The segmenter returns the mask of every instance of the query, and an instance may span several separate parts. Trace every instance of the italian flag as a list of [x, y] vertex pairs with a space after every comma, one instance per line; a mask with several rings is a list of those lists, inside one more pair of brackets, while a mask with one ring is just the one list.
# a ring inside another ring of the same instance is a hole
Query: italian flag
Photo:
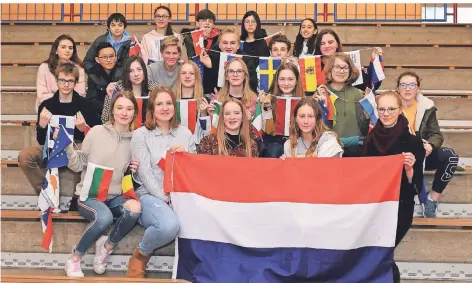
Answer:
[[192, 135], [195, 131], [197, 119], [197, 99], [182, 99], [177, 101], [177, 119], [179, 123], [183, 126], [187, 127], [192, 133]]
[[262, 114], [261, 103], [259, 99], [256, 106], [256, 109], [253, 117], [252, 124], [254, 127], [255, 132], [260, 138], [262, 135], [262, 129], [263, 125]]
[[222, 103], [218, 101], [215, 100], [214, 103], [215, 109], [212, 118], [211, 128], [211, 132], [212, 134], [216, 133], [216, 129], [217, 131], [219, 117], [222, 106]]
[[290, 120], [293, 115], [294, 109], [296, 105], [301, 99], [300, 97], [277, 97], [276, 104], [276, 110], [275, 133], [276, 135], [289, 136], [290, 132]]
[[114, 168], [105, 167], [89, 162], [87, 166], [87, 172], [84, 179], [80, 196], [80, 200], [83, 201], [91, 199], [97, 199], [95, 200], [105, 201], [107, 198], [109, 187], [111, 180], [113, 174]]

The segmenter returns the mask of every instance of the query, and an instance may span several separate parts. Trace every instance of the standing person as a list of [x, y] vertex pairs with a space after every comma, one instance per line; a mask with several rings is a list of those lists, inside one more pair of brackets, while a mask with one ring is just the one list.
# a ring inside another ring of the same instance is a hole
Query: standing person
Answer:
[[[361, 155], [362, 151], [361, 143], [364, 137], [368, 132], [370, 119], [359, 102], [364, 96], [363, 92], [351, 84], [358, 79], [359, 73], [349, 55], [341, 53], [337, 53], [330, 58], [324, 69], [327, 83], [325, 87], [317, 88], [322, 97], [334, 96], [336, 99], [333, 104], [336, 112], [333, 124], [333, 129], [344, 143], [344, 157], [357, 157]], [[354, 141], [348, 144], [346, 140]]]
[[[204, 77], [203, 81], [204, 91], [205, 94], [216, 93], [215, 89], [217, 89], [219, 76], [220, 56], [220, 51], [231, 54], [246, 55], [246, 53], [240, 50], [240, 38], [238, 33], [234, 27], [227, 27], [221, 31], [218, 39], [218, 43], [212, 47], [212, 50], [208, 55], [205, 53], [200, 56], [200, 60], [204, 65]], [[247, 56], [241, 56], [248, 70], [249, 81], [249, 85], [254, 92], [257, 92], [258, 82], [257, 73], [254, 58]]]
[[175, 83], [178, 76], [178, 67], [180, 64], [181, 49], [179, 39], [174, 36], [168, 36], [161, 41], [161, 45], [160, 50], [162, 50], [162, 61], [158, 61], [148, 65], [148, 80], [152, 83], [162, 86], [173, 88], [175, 87]]
[[[130, 91], [134, 94], [135, 98], [148, 97], [153, 88], [158, 85], [149, 82], [148, 79], [147, 68], [143, 60], [138, 56], [133, 56], [128, 58], [125, 62], [121, 79], [115, 83], [110, 83], [107, 88], [107, 96], [105, 97], [103, 110], [101, 118], [103, 123], [105, 123], [109, 120], [111, 112], [111, 107], [110, 107], [112, 99], [114, 93], [124, 90]], [[147, 100], [143, 98], [142, 111], [137, 111], [141, 117], [140, 121], [145, 121]]]
[[[141, 213], [141, 205], [137, 200], [124, 198], [122, 194], [122, 180], [124, 173], [129, 166], [135, 171], [139, 163], [132, 160], [130, 145], [132, 133], [131, 126], [133, 121], [136, 116], [137, 104], [133, 94], [128, 91], [117, 93], [112, 103], [112, 115], [109, 123], [92, 128], [84, 140], [81, 150], [75, 150], [71, 144], [66, 150], [69, 162], [67, 167], [76, 172], [82, 172], [80, 183], [76, 187], [75, 196], [81, 196], [78, 206], [78, 210], [81, 216], [91, 222], [89, 226], [85, 231], [76, 247], [66, 262], [65, 270], [68, 277], [84, 277], [81, 267], [81, 259], [91, 245], [95, 242], [96, 247], [93, 264], [94, 271], [98, 274], [103, 274], [106, 270], [108, 259], [116, 246], [133, 228]], [[113, 168], [106, 199], [102, 201], [83, 192], [93, 189], [84, 186], [93, 186], [95, 183], [87, 184], [89, 175], [94, 174], [92, 164]], [[106, 231], [113, 223], [113, 218], [118, 218], [109, 235], [103, 236]]]
[[140, 54], [144, 62], [148, 65], [154, 62], [162, 61], [163, 59], [161, 52], [161, 40], [168, 36], [174, 36], [179, 38], [179, 35], [173, 31], [170, 22], [172, 18], [172, 14], [170, 9], [165, 6], [158, 6], [154, 11], [154, 21], [156, 25], [155, 29], [149, 32], [143, 36], [141, 43], [142, 48]]
[[164, 170], [157, 164], [165, 157], [167, 150], [171, 153], [182, 152], [196, 153], [196, 148], [194, 139], [189, 129], [178, 124], [176, 114], [176, 98], [172, 90], [166, 87], [157, 87], [152, 92], [148, 102], [145, 126], [138, 129], [134, 132], [131, 144], [132, 156], [136, 158], [139, 162], [136, 181], [142, 185], [136, 190], [142, 207], [142, 211], [139, 223], [146, 229], [143, 238], [133, 253], [129, 261], [128, 277], [137, 278], [144, 278], [146, 266], [154, 250], [174, 240], [179, 231], [179, 220], [169, 205], [169, 197], [163, 193], [163, 186]]
[[284, 153], [281, 158], [284, 159], [287, 157], [342, 157], [343, 152], [342, 145], [336, 134], [323, 123], [322, 115], [322, 111], [318, 103], [312, 97], [305, 97], [296, 105], [290, 125], [290, 134], [289, 138], [284, 145]]
[[[210, 118], [208, 115], [208, 110], [209, 104], [207, 100], [203, 95], [203, 86], [202, 86], [199, 67], [192, 61], [189, 61], [182, 64], [179, 69], [179, 75], [177, 78], [176, 86], [174, 91], [177, 100], [197, 99], [197, 108], [198, 110], [194, 135], [195, 141], [198, 146], [201, 140], [204, 136], [208, 135], [211, 127], [210, 122]], [[206, 126], [204, 127], [200, 126], [202, 122]]]
[[97, 73], [100, 63], [97, 63], [95, 59], [97, 52], [97, 48], [100, 43], [107, 42], [111, 44], [115, 51], [116, 57], [116, 64], [119, 69], [124, 65], [125, 60], [129, 57], [129, 50], [131, 41], [131, 37], [127, 31], [126, 32], [127, 22], [125, 16], [119, 13], [114, 13], [109, 16], [107, 23], [107, 32], [104, 34], [96, 38], [92, 44], [88, 49], [86, 55], [84, 59], [85, 70], [87, 74]]
[[265, 150], [262, 154], [263, 157], [279, 158], [284, 152], [284, 144], [288, 137], [283, 135], [277, 135], [274, 127], [277, 116], [277, 97], [305, 97], [300, 79], [299, 72], [297, 66], [289, 62], [280, 65], [275, 75], [271, 85], [268, 91], [269, 95], [260, 92], [259, 98], [262, 104], [263, 118], [265, 125], [263, 135], [263, 141]]
[[183, 42], [185, 46], [187, 57], [190, 59], [201, 54], [195, 54], [195, 49], [192, 37], [191, 32], [196, 30], [203, 29], [203, 44], [207, 53], [208, 53], [212, 45], [218, 41], [219, 32], [220, 32], [218, 28], [214, 26], [216, 21], [216, 17], [214, 13], [208, 9], [203, 9], [198, 12], [196, 18], [196, 28], [194, 29], [183, 28], [181, 31], [183, 38]]
[[[400, 192], [398, 212], [398, 217], [395, 247], [397, 247], [412, 225], [415, 202], [414, 197], [422, 187], [423, 183], [423, 163], [425, 156], [425, 151], [422, 142], [420, 138], [410, 133], [407, 119], [402, 114], [403, 108], [401, 99], [397, 92], [389, 91], [379, 95], [377, 99], [377, 107], [379, 114], [379, 120], [375, 126], [365, 139], [363, 153], [364, 156], [384, 156], [400, 154], [404, 155], [404, 164], [400, 188]], [[393, 271], [393, 276], [394, 282], [400, 282], [400, 273], [397, 265], [394, 262]]]
[[444, 139], [440, 129], [436, 115], [437, 109], [432, 100], [421, 94], [420, 85], [421, 81], [419, 76], [413, 72], [403, 72], [397, 80], [397, 90], [399, 91], [403, 106], [403, 112], [408, 120], [410, 132], [423, 140], [423, 145], [426, 152], [425, 170], [431, 170], [436, 169], [431, 191], [428, 194], [424, 204], [423, 213], [425, 217], [432, 218], [436, 217], [436, 212], [439, 199], [441, 195], [454, 175], [459, 159], [458, 154], [451, 148], [442, 146]]
[[74, 90], [83, 97], [86, 93], [85, 84], [85, 73], [83, 68], [83, 64], [78, 55], [76, 44], [71, 36], [63, 34], [56, 39], [51, 47], [48, 59], [43, 62], [39, 67], [37, 74], [36, 83], [37, 99], [36, 97], [35, 107], [36, 113], [40, 104], [45, 100], [52, 97], [57, 90], [58, 90], [57, 79], [55, 75], [57, 66], [64, 63], [73, 63], [78, 67], [79, 73], [79, 78], [75, 85]]
[[[80, 77], [77, 65], [70, 63], [65, 63], [60, 65], [55, 69], [55, 73], [58, 89], [51, 98], [46, 99], [39, 105], [36, 126], [36, 139], [39, 145], [23, 149], [19, 152], [18, 159], [19, 166], [23, 172], [36, 193], [39, 195], [41, 191], [44, 178], [46, 171], [46, 163], [43, 159], [43, 151], [45, 144], [46, 136], [48, 133], [48, 125], [53, 115], [76, 116], [76, 128], [74, 131], [74, 142], [81, 143], [84, 138], [85, 129], [87, 124], [92, 127], [101, 124], [99, 117], [93, 110], [89, 102], [73, 89], [78, 82]], [[74, 179], [79, 178], [78, 174], [74, 174]], [[71, 202], [72, 205], [76, 203], [76, 200]], [[59, 125], [50, 125], [54, 127]], [[63, 171], [61, 167], [60, 171]]]
[[306, 56], [310, 56], [314, 55], [315, 51], [315, 44], [318, 32], [317, 25], [315, 20], [311, 18], [305, 18], [300, 24], [299, 31], [296, 37], [294, 46], [293, 55], [298, 58], [302, 58]]
[[245, 108], [241, 101], [237, 99], [229, 98], [222, 104], [221, 113], [219, 117], [218, 125], [216, 133], [203, 138], [200, 144], [198, 152], [199, 154], [232, 156], [247, 157], [258, 157], [259, 154], [257, 142], [250, 132], [251, 123], [245, 113]]
[[101, 117], [104, 105], [104, 101], [107, 94], [106, 89], [111, 82], [116, 82], [120, 79], [122, 70], [117, 68], [116, 62], [117, 58], [115, 50], [111, 44], [107, 42], [102, 42], [97, 45], [95, 59], [97, 63], [95, 72], [88, 75], [88, 89], [86, 98], [93, 106], [96, 113]]
[[[250, 118], [253, 116], [256, 110], [257, 99], [257, 95], [249, 86], [249, 75], [248, 70], [243, 60], [239, 58], [234, 58], [228, 62], [228, 63], [225, 67], [225, 80], [223, 88], [215, 95], [211, 101], [207, 111], [210, 116], [212, 115], [215, 108], [214, 101], [223, 102], [230, 98], [241, 100], [241, 101], [245, 107], [245, 114]], [[204, 112], [200, 115], [204, 116]]]
[[[324, 67], [332, 56], [339, 52], [343, 52], [341, 42], [338, 35], [334, 31], [330, 29], [322, 29], [317, 38], [315, 48], [315, 55], [322, 55], [322, 69]], [[363, 91], [364, 91], [368, 88], [374, 89], [378, 90], [381, 85], [381, 81], [372, 86], [372, 74], [374, 71], [373, 65], [374, 64], [370, 63], [368, 68], [362, 68], [363, 83], [355, 86]], [[375, 47], [372, 53], [372, 59], [377, 56], [382, 56], [383, 50], [379, 47]]]
[[[253, 56], [262, 57], [266, 57], [270, 56], [269, 49], [266, 42], [264, 38], [268, 36], [266, 30], [261, 27], [261, 21], [259, 15], [254, 11], [247, 11], [243, 17], [241, 25], [241, 34], [240, 39], [243, 43], [242, 47], [242, 51], [247, 54]], [[254, 58], [256, 67], [259, 65], [259, 58]]]

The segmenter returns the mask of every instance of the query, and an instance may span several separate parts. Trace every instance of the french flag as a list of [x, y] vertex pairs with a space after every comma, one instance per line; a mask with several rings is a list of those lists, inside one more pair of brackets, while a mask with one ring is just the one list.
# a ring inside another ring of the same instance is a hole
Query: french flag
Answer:
[[377, 54], [373, 60], [371, 57], [371, 63], [373, 67], [373, 69], [371, 73], [371, 79], [372, 85], [376, 84], [381, 81], [385, 79], [384, 69], [384, 65], [382, 57], [378, 55]]
[[[164, 183], [165, 192], [170, 194], [174, 210], [179, 219], [180, 227], [178, 242], [176, 277], [196, 283], [230, 283], [253, 282], [263, 283], [314, 282], [392, 282], [393, 253], [395, 244], [400, 183], [402, 174], [403, 159], [401, 155], [381, 157], [346, 159], [306, 159], [288, 158], [284, 160], [270, 159], [240, 158], [179, 153], [173, 158], [167, 156]], [[238, 182], [227, 182], [235, 176], [245, 176]], [[212, 178], [200, 178], [209, 172], [213, 172]], [[266, 172], [278, 172], [273, 175]]]

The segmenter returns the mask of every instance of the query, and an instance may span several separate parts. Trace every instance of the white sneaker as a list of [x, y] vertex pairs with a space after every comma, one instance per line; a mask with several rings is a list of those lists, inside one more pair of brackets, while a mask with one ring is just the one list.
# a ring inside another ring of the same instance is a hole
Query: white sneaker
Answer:
[[110, 254], [114, 251], [113, 250], [108, 252], [105, 248], [105, 242], [107, 241], [108, 237], [109, 236], [101, 236], [96, 242], [96, 247], [93, 265], [95, 273], [99, 274], [103, 274], [106, 270], [106, 268]]
[[84, 273], [82, 272], [81, 265], [81, 261], [80, 259], [76, 260], [73, 260], [71, 256], [66, 262], [65, 269], [66, 275], [69, 277], [84, 277]]

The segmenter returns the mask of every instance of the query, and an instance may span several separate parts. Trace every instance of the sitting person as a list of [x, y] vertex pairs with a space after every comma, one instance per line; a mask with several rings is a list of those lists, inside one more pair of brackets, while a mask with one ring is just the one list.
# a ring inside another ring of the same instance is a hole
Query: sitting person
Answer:
[[272, 36], [269, 42], [268, 48], [269, 48], [270, 53], [270, 57], [276, 57], [280, 58], [285, 59], [298, 66], [298, 58], [295, 57], [290, 55], [289, 52], [291, 48], [292, 44], [290, 40], [288, 39], [286, 35], [281, 34], [277, 34], [273, 36]]
[[95, 58], [98, 51], [97, 48], [100, 43], [105, 42], [110, 43], [115, 50], [116, 57], [116, 64], [119, 69], [124, 65], [125, 60], [129, 57], [129, 50], [131, 41], [131, 37], [127, 31], [126, 32], [127, 22], [125, 16], [120, 13], [113, 13], [108, 17], [107, 24], [107, 32], [104, 34], [97, 37], [88, 49], [85, 57], [84, 62], [85, 70], [87, 74], [95, 73], [97, 70], [95, 64], [96, 60]]
[[313, 56], [315, 52], [315, 43], [318, 35], [318, 31], [317, 26], [315, 19], [310, 18], [306, 18], [300, 22], [299, 31], [296, 37], [295, 43], [294, 44], [293, 55], [298, 58], [302, 58], [308, 56]]
[[163, 60], [152, 63], [148, 66], [148, 78], [149, 82], [157, 85], [166, 87], [170, 88], [174, 88], [178, 74], [177, 70], [180, 64], [181, 49], [179, 39], [174, 36], [169, 36], [161, 40], [161, 45], [160, 49], [162, 52], [162, 56]]
[[121, 69], [118, 69], [116, 63], [117, 58], [115, 50], [111, 44], [107, 42], [100, 42], [96, 49], [97, 52], [95, 56], [95, 70], [93, 73], [89, 73], [88, 78], [88, 88], [86, 98], [92, 105], [95, 112], [100, 116], [102, 115], [104, 105], [104, 101], [107, 94], [106, 89], [111, 82], [117, 82], [121, 77]]
[[[365, 139], [363, 151], [363, 156], [384, 156], [402, 154], [404, 157], [404, 163], [400, 189], [395, 247], [397, 247], [412, 225], [415, 204], [414, 197], [423, 185], [423, 164], [425, 156], [422, 139], [410, 133], [409, 128], [408, 121], [402, 114], [403, 110], [402, 101], [398, 93], [393, 91], [388, 91], [379, 95], [377, 99], [377, 107], [379, 115], [379, 119], [377, 123]], [[400, 282], [400, 273], [398, 267], [394, 261], [393, 266], [393, 282]]]
[[[60, 65], [56, 68], [55, 73], [58, 89], [51, 98], [46, 99], [39, 105], [36, 128], [36, 139], [39, 145], [23, 149], [19, 152], [18, 159], [19, 166], [23, 172], [36, 193], [40, 194], [46, 170], [46, 164], [43, 160], [43, 150], [45, 145], [46, 137], [48, 134], [48, 125], [53, 115], [59, 115], [75, 117], [76, 128], [74, 131], [74, 141], [80, 143], [84, 138], [84, 133], [87, 124], [91, 127], [101, 124], [99, 116], [93, 111], [91, 106], [87, 100], [76, 92], [74, 88], [79, 79], [79, 69], [74, 63], [65, 63]], [[59, 125], [51, 125], [56, 127]]]
[[128, 277], [137, 278], [144, 278], [146, 266], [154, 250], [174, 240], [179, 231], [179, 222], [177, 216], [169, 205], [169, 196], [163, 193], [163, 185], [164, 171], [159, 165], [161, 160], [165, 159], [166, 153], [186, 152], [195, 153], [196, 149], [194, 138], [189, 129], [178, 124], [176, 113], [177, 105], [175, 96], [171, 89], [164, 87], [155, 87], [151, 94], [147, 106], [147, 116], [145, 125], [134, 132], [131, 143], [132, 156], [137, 158], [140, 164], [137, 172], [136, 181], [142, 185], [136, 190], [142, 207], [142, 211], [139, 223], [146, 229], [143, 238], [133, 253], [129, 261]]
[[[141, 214], [141, 204], [137, 200], [124, 198], [122, 194], [122, 181], [124, 173], [129, 165], [135, 171], [139, 163], [132, 160], [130, 145], [132, 134], [131, 126], [136, 114], [137, 104], [132, 92], [124, 91], [117, 94], [112, 103], [112, 115], [109, 123], [97, 126], [91, 129], [84, 140], [81, 150], [75, 150], [71, 143], [66, 150], [69, 162], [67, 167], [76, 172], [82, 172], [80, 183], [77, 185], [75, 194], [80, 197], [78, 208], [80, 215], [90, 222], [79, 242], [66, 262], [65, 270], [68, 277], [84, 277], [81, 267], [81, 259], [91, 245], [95, 242], [96, 247], [93, 264], [94, 271], [98, 274], [103, 274], [106, 270], [108, 259], [116, 245], [132, 230]], [[97, 165], [112, 168], [106, 199], [98, 199], [98, 194], [93, 194], [92, 190], [96, 180], [94, 173]], [[113, 218], [118, 218], [109, 235], [102, 236], [113, 223]]]
[[[156, 84], [150, 83], [149, 84], [147, 70], [146, 66], [141, 58], [137, 56], [133, 56], [128, 58], [125, 62], [121, 79], [115, 83], [110, 83], [107, 88], [107, 96], [105, 97], [103, 110], [101, 118], [103, 123], [105, 123], [110, 119], [111, 109], [110, 107], [113, 96], [113, 94], [123, 90], [131, 91], [137, 99], [148, 97], [153, 88], [157, 86]], [[139, 116], [135, 120], [135, 129], [143, 125], [136, 125], [136, 121], [145, 121], [146, 115], [146, 111], [147, 99], [142, 99], [142, 108], [137, 110]], [[138, 101], [138, 107], [139, 109], [139, 99]]]
[[212, 134], [203, 138], [198, 149], [198, 153], [212, 155], [221, 155], [247, 157], [258, 157], [258, 146], [256, 140], [250, 131], [251, 123], [246, 114], [245, 115], [246, 110], [241, 101], [233, 98], [228, 98], [223, 104], [220, 112], [216, 134]]
[[183, 42], [185, 46], [187, 56], [190, 60], [196, 56], [201, 55], [195, 53], [195, 46], [193, 41], [191, 32], [196, 30], [203, 29], [203, 44], [207, 53], [208, 53], [212, 45], [217, 42], [220, 30], [216, 27], [214, 25], [216, 21], [216, 16], [213, 12], [208, 9], [203, 9], [198, 12], [196, 16], [196, 29], [183, 28], [180, 33], [183, 34]]
[[426, 97], [421, 94], [420, 85], [421, 80], [417, 74], [412, 72], [405, 72], [398, 77], [397, 84], [397, 90], [399, 91], [403, 106], [403, 112], [408, 120], [410, 132], [423, 140], [423, 144], [426, 154], [425, 170], [431, 170], [436, 169], [431, 191], [428, 194], [424, 203], [423, 213], [425, 217], [432, 218], [436, 217], [436, 212], [439, 198], [454, 175], [459, 159], [458, 154], [451, 148], [442, 146], [444, 139], [440, 129], [436, 115], [437, 109], [434, 104], [434, 101]]
[[305, 97], [296, 105], [294, 111], [291, 122], [289, 139], [284, 143], [284, 153], [281, 158], [284, 159], [287, 157], [342, 157], [343, 150], [341, 141], [338, 138], [336, 134], [323, 123], [322, 115], [322, 111], [317, 101], [310, 97]]
[[48, 59], [42, 63], [39, 67], [37, 75], [36, 83], [37, 99], [36, 97], [35, 107], [36, 113], [40, 104], [45, 100], [52, 97], [58, 90], [57, 79], [55, 75], [56, 69], [58, 65], [69, 62], [74, 64], [78, 67], [79, 73], [79, 78], [74, 88], [75, 91], [82, 96], [85, 96], [86, 91], [85, 84], [85, 74], [82, 62], [78, 56], [76, 44], [70, 35], [61, 35], [56, 39], [51, 47]]

